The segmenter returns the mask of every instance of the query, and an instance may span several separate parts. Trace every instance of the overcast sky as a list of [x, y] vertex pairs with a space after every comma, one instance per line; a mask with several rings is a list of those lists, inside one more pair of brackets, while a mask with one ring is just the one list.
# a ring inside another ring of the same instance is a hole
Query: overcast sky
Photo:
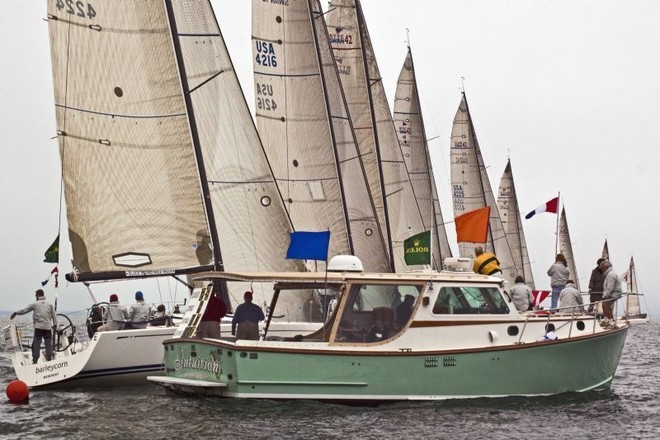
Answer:
[[[653, 0], [536, 0], [532, 1], [474, 0], [363, 0], [363, 7], [390, 103], [393, 99], [396, 81], [406, 54], [406, 28], [411, 43], [436, 178], [446, 222], [453, 220], [449, 173], [449, 144], [452, 120], [458, 106], [462, 77], [478, 137], [495, 191], [508, 157], [511, 161], [521, 209], [526, 213], [560, 193], [565, 206], [581, 283], [584, 287], [607, 238], [615, 271], [623, 273], [634, 255], [642, 291], [652, 312], [660, 313], [660, 277], [655, 277], [660, 241], [660, 202], [657, 169], [660, 158], [660, 2]], [[58, 233], [60, 166], [55, 130], [54, 105], [45, 1], [0, 1], [0, 219], [0, 310], [13, 310], [27, 305], [54, 265], [43, 263], [43, 253]], [[212, 0], [213, 5], [251, 108], [253, 97], [250, 0]], [[524, 222], [537, 288], [550, 288], [546, 271], [554, 260], [556, 215], [544, 213]], [[144, 291], [148, 302], [164, 302], [175, 294], [181, 299], [185, 290], [176, 283], [145, 281], [91, 287], [103, 301], [116, 290], [123, 302], [132, 301], [136, 287]], [[65, 310], [83, 309], [90, 304], [85, 288], [61, 282], [59, 308]], [[52, 280], [45, 288], [50, 299], [54, 296]], [[451, 238], [456, 237], [453, 223], [447, 225]]]

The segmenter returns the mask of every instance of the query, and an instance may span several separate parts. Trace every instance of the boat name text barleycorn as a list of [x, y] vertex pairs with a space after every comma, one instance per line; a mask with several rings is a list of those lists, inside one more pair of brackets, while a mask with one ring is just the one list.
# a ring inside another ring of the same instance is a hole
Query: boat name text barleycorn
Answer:
[[35, 367], [35, 373], [40, 374], [46, 372], [51, 372], [58, 369], [67, 367], [68, 366], [68, 362], [67, 361], [63, 361], [56, 364], [50, 365], [46, 365], [42, 367]]

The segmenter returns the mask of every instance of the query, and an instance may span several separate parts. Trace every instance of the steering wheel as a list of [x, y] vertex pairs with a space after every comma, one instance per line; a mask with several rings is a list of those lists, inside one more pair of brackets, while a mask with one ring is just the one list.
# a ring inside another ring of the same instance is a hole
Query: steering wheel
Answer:
[[55, 341], [54, 346], [56, 351], [61, 352], [67, 349], [75, 340], [75, 333], [76, 329], [69, 317], [63, 314], [57, 314], [57, 323], [55, 329]]

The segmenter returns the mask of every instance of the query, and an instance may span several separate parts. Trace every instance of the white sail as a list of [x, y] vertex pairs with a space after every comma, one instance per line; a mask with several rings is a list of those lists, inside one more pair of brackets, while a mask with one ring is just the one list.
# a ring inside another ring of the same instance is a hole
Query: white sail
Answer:
[[366, 270], [390, 272], [383, 235], [377, 221], [374, 204], [370, 195], [361, 157], [358, 153], [353, 131], [331, 50], [320, 5], [317, 0], [277, 3], [253, 0], [253, 48], [257, 117], [257, 122], [267, 155], [271, 160], [273, 170], [294, 226], [298, 230], [331, 230], [330, 255], [353, 254], [361, 259]]
[[482, 246], [486, 252], [494, 252], [499, 261], [503, 276], [512, 286], [519, 271], [516, 266], [509, 246], [481, 152], [471, 118], [465, 94], [463, 93], [461, 102], [455, 116], [452, 129], [450, 152], [450, 159], [454, 216], [457, 217], [471, 211], [489, 206], [490, 210], [489, 225], [486, 243], [458, 243], [460, 256], [467, 257], [474, 257], [474, 246]]
[[197, 248], [210, 242], [210, 230], [206, 215], [190, 124], [191, 120], [181, 88], [178, 66], [164, 2], [101, 2], [85, 3], [79, 8], [51, 0], [48, 7], [57, 126], [73, 262], [80, 277], [119, 271], [147, 271], [168, 273], [181, 268], [193, 268], [214, 262], [209, 252], [199, 258]]
[[605, 259], [610, 260], [608, 245], [607, 240], [606, 238], [605, 240], [602, 252], [601, 257]]
[[[208, 269], [240, 271], [305, 270], [300, 262], [284, 258], [289, 239], [290, 223], [247, 106], [212, 9], [208, 0], [167, 1], [162, 3], [137, 1], [86, 3], [85, 18], [71, 12], [59, 2], [49, 1], [49, 12], [58, 130], [74, 263], [80, 279], [116, 279], [128, 276], [163, 275]], [[234, 304], [242, 299], [242, 292], [236, 292]], [[292, 310], [288, 318], [302, 321]]]
[[393, 118], [403, 156], [407, 167], [425, 230], [432, 230], [432, 243], [433, 261], [435, 269], [441, 269], [444, 258], [452, 256], [439, 201], [423, 120], [411, 50], [409, 49], [398, 79], [393, 111]]
[[637, 275], [635, 269], [633, 257], [631, 257], [628, 270], [622, 277], [627, 285], [627, 292], [625, 304], [625, 316], [630, 319], [642, 316], [640, 301], [640, 293], [638, 287]]
[[563, 254], [566, 259], [569, 272], [569, 278], [575, 282], [576, 288], [580, 291], [579, 279], [575, 261], [568, 225], [566, 218], [565, 210], [562, 206], [562, 209], [558, 224], [556, 248], [556, 252]]
[[535, 285], [523, 227], [512, 171], [510, 159], [508, 160], [500, 182], [498, 193], [497, 204], [502, 223], [516, 266], [520, 269], [518, 274], [524, 278], [526, 283], [531, 289], [535, 289]]
[[394, 126], [391, 113], [359, 0], [331, 0], [326, 18], [332, 46], [355, 129], [360, 153], [364, 161], [370, 188], [378, 217], [389, 241], [391, 258], [397, 271], [404, 271], [408, 269], [404, 259], [403, 244], [404, 240], [425, 230]]

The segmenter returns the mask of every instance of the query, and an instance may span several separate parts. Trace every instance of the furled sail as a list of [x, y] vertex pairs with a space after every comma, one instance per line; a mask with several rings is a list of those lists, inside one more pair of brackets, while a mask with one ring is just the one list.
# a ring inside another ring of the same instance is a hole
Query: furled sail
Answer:
[[535, 285], [522, 222], [512, 171], [510, 159], [508, 161], [500, 182], [497, 201], [497, 204], [504, 230], [507, 237], [516, 266], [519, 270], [518, 274], [524, 278], [526, 283], [530, 288], [535, 289]]
[[320, 4], [317, 0], [273, 3], [253, 0], [253, 52], [257, 122], [265, 150], [272, 163], [274, 173], [295, 230], [331, 230], [330, 255], [353, 254], [360, 258], [366, 270], [389, 272], [390, 268], [383, 236], [376, 217], [374, 204], [369, 191], [362, 159], [358, 153], [347, 105], [339, 81]]
[[404, 258], [403, 244], [405, 239], [424, 231], [424, 226], [398, 140], [373, 49], [359, 0], [331, 0], [327, 16], [327, 22], [330, 39], [356, 133], [359, 151], [364, 161], [370, 188], [380, 223], [388, 238], [393, 265], [398, 272], [407, 270]]
[[58, 130], [74, 264], [79, 279], [116, 279], [131, 276], [151, 276], [198, 271], [207, 269], [241, 271], [274, 270], [304, 270], [302, 263], [284, 259], [291, 226], [210, 4], [208, 0], [167, 0], [163, 2], [132, 1], [84, 3], [74, 9], [55, 0], [48, 2]]
[[393, 118], [403, 156], [407, 167], [425, 230], [431, 230], [433, 238], [432, 250], [434, 267], [441, 270], [444, 258], [452, 256], [439, 201], [423, 120], [411, 50], [409, 49], [398, 79], [393, 111]]
[[575, 261], [568, 225], [565, 212], [565, 208], [562, 207], [562, 209], [558, 224], [556, 248], [556, 252], [563, 254], [566, 259], [569, 272], [569, 278], [575, 282], [576, 288], [580, 291], [579, 279]]
[[486, 252], [494, 252], [499, 261], [504, 278], [513, 286], [518, 271], [504, 229], [475, 132], [465, 94], [463, 93], [461, 102], [454, 119], [451, 138], [451, 172], [453, 205], [455, 217], [487, 206], [491, 208], [490, 212], [488, 233], [486, 243], [459, 243], [460, 257], [474, 257], [474, 246], [482, 246]]

